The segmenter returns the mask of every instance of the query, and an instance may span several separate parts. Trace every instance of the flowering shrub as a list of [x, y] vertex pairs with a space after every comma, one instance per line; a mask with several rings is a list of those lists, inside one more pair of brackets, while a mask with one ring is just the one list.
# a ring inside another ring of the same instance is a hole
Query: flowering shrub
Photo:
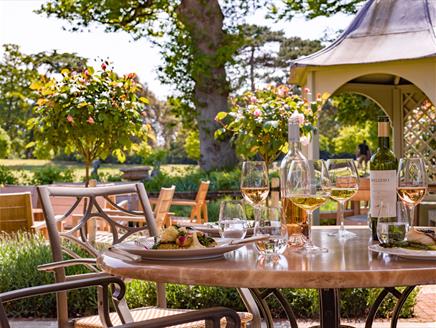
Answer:
[[88, 181], [90, 163], [97, 158], [105, 158], [112, 153], [121, 161], [125, 161], [125, 153], [133, 148], [132, 136], [143, 140], [146, 136], [146, 130], [143, 125], [143, 116], [145, 116], [145, 106], [148, 102], [146, 98], [137, 96], [143, 87], [135, 81], [136, 74], [132, 73], [121, 77], [107, 67], [107, 63], [103, 61], [100, 71], [96, 72], [90, 66], [82, 72], [71, 72], [67, 69], [62, 70], [62, 78], [49, 78], [42, 76], [39, 81], [32, 82], [31, 88], [36, 91], [39, 97], [34, 112], [34, 116], [29, 123], [30, 127], [34, 129], [36, 139], [39, 147], [46, 147], [57, 151], [62, 149], [66, 154], [76, 152], [80, 154], [86, 166], [86, 181]]
[[288, 119], [292, 116], [299, 120], [302, 143], [308, 143], [311, 134], [317, 122], [318, 111], [327, 97], [318, 94], [315, 101], [310, 102], [305, 98], [311, 93], [307, 88], [303, 90], [303, 95], [297, 94], [289, 86], [282, 85], [256, 90], [255, 92], [249, 91], [232, 99], [232, 107], [230, 112], [219, 112], [215, 119], [222, 124], [222, 128], [216, 131], [215, 135], [216, 139], [225, 134], [231, 134], [239, 154], [244, 157], [249, 158], [259, 154], [269, 166], [281, 153], [287, 151], [287, 141]]

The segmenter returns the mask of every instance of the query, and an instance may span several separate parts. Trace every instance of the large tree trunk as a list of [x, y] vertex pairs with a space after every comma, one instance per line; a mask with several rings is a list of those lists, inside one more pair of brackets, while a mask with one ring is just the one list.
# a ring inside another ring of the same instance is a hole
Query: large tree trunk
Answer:
[[225, 33], [223, 29], [223, 14], [217, 0], [182, 0], [178, 10], [179, 18], [190, 34], [193, 46], [193, 58], [196, 63], [202, 63], [203, 69], [193, 72], [193, 78], [195, 82], [194, 91], [195, 104], [198, 113], [197, 117], [200, 137], [200, 167], [206, 170], [235, 166], [237, 160], [235, 153], [228, 140], [218, 141], [214, 139], [214, 133], [218, 126], [215, 120], [216, 114], [221, 111], [228, 111], [229, 85], [226, 76], [225, 67], [226, 61], [220, 53], [225, 41]]

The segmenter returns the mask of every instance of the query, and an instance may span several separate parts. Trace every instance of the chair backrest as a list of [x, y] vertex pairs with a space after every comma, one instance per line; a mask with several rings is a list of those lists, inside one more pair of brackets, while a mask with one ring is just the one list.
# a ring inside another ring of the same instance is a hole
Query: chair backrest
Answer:
[[207, 194], [210, 183], [210, 181], [201, 181], [196, 197], [195, 201], [197, 202], [197, 206], [199, 206], [201, 207], [206, 201]]
[[0, 230], [8, 233], [17, 231], [22, 230], [31, 230], [33, 222], [32, 205], [31, 192], [23, 192], [25, 193], [0, 194]]
[[169, 188], [161, 188], [157, 202], [154, 209], [154, 213], [156, 222], [158, 228], [162, 227], [164, 224], [170, 208], [175, 191], [175, 186], [173, 186]]

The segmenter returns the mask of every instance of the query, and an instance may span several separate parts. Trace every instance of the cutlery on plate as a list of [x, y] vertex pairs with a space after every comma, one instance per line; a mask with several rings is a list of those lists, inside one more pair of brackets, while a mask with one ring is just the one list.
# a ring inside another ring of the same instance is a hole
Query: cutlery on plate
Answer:
[[264, 235], [266, 236], [255, 236], [239, 240], [232, 240], [229, 244], [231, 245], [246, 244], [262, 240], [265, 240], [271, 237], [268, 235]]
[[138, 262], [142, 260], [141, 256], [136, 255], [123, 250], [113, 246], [108, 249], [110, 252], [115, 253], [116, 257], [120, 256], [125, 258], [121, 258], [122, 260], [126, 259], [130, 261]]

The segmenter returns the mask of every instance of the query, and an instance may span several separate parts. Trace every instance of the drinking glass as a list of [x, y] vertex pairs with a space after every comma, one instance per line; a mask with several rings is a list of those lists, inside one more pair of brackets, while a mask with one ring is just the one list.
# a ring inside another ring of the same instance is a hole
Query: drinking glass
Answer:
[[262, 202], [268, 197], [269, 191], [269, 180], [267, 170], [266, 163], [262, 161], [246, 161], [242, 163], [241, 180], [240, 186], [242, 195], [247, 202], [253, 205], [258, 205]]
[[340, 227], [339, 232], [329, 233], [330, 236], [336, 236], [340, 238], [351, 238], [356, 236], [355, 234], [349, 231], [345, 230], [344, 223], [344, 211], [345, 203], [355, 195], [358, 191], [359, 179], [357, 170], [353, 159], [329, 159], [327, 162], [327, 166], [331, 182], [331, 192], [330, 197], [339, 203], [339, 211], [338, 211], [340, 222]]
[[254, 236], [265, 236], [268, 238], [255, 242], [256, 247], [260, 255], [267, 257], [276, 256], [283, 253], [286, 249], [288, 236], [285, 218], [282, 217], [280, 208], [276, 207], [258, 206], [259, 217], [256, 221], [254, 229]]
[[415, 221], [414, 210], [416, 205], [420, 203], [424, 197], [427, 191], [428, 185], [426, 172], [424, 162], [421, 158], [401, 158], [399, 162], [397, 177], [397, 193], [405, 206], [409, 209], [410, 215], [410, 225], [413, 226], [417, 223]]
[[378, 208], [379, 208], [377, 223], [377, 236], [381, 244], [394, 244], [405, 240], [409, 225], [409, 220], [407, 211], [405, 206], [400, 200], [396, 205], [397, 207], [397, 217], [390, 217], [386, 205], [381, 202]]
[[222, 238], [240, 239], [244, 238], [247, 232], [247, 221], [243, 207], [240, 201], [231, 200], [233, 201], [225, 201], [221, 202], [220, 207], [219, 218], [218, 222], [220, 234]]
[[242, 163], [242, 166], [240, 188], [244, 199], [253, 206], [255, 221], [259, 215], [257, 208], [268, 196], [269, 192], [269, 180], [267, 168], [265, 162], [261, 161], [246, 161]]
[[326, 202], [330, 195], [330, 180], [326, 166], [324, 161], [320, 160], [295, 160], [291, 163], [287, 179], [289, 189], [288, 189], [291, 202], [296, 206], [301, 208], [307, 212], [308, 236], [299, 252], [308, 253], [314, 253], [327, 252], [327, 248], [321, 248], [313, 244], [311, 237], [311, 227], [313, 219], [313, 212]]

